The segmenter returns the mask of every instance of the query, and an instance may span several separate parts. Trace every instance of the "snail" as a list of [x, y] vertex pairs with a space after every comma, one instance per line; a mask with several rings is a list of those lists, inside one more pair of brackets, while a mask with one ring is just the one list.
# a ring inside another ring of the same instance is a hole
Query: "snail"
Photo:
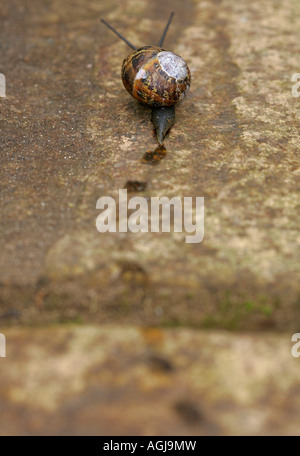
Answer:
[[123, 62], [121, 73], [123, 84], [126, 90], [136, 99], [152, 109], [151, 119], [154, 125], [158, 142], [161, 146], [168, 131], [175, 124], [175, 104], [182, 100], [188, 92], [191, 82], [191, 74], [187, 64], [183, 58], [178, 55], [168, 51], [162, 47], [169, 27], [175, 13], [172, 12], [157, 46], [144, 46], [138, 49], [133, 45], [108, 23], [104, 19], [100, 20], [130, 47], [134, 50]]

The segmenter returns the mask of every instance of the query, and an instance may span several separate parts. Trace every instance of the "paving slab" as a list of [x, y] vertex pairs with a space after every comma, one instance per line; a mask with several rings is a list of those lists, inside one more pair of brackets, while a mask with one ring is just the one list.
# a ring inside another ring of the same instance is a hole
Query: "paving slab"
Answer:
[[[297, 329], [299, 322], [299, 99], [292, 96], [292, 75], [298, 71], [300, 13], [297, 2], [253, 1], [251, 5], [232, 1], [167, 1], [159, 5], [143, 1], [90, 1], [58, 2], [14, 0], [2, 7], [1, 48], [1, 71], [7, 79], [7, 97], [1, 99], [1, 230], [0, 243], [1, 317], [5, 322], [17, 318], [24, 323], [73, 318], [88, 321], [122, 321], [155, 324], [192, 324], [204, 327]], [[188, 97], [177, 109], [177, 121], [165, 142], [166, 152], [159, 155], [159, 163], [145, 160], [145, 155], [157, 148], [149, 110], [140, 105], [123, 89], [119, 66], [130, 50], [99, 21], [103, 16], [137, 45], [154, 43], [172, 8], [177, 13], [164, 46], [184, 56], [192, 71], [192, 85]], [[98, 233], [96, 229], [96, 202], [100, 196], [114, 196], [131, 181], [143, 183], [134, 187], [131, 196], [205, 197], [205, 237], [201, 244], [185, 244], [184, 233]]]
[[234, 334], [223, 331], [204, 331], [185, 329], [166, 329], [113, 326], [73, 326], [67, 327], [10, 329], [6, 330], [7, 358], [0, 358], [0, 435], [95, 435], [114, 436], [118, 435], [171, 436], [215, 435], [299, 435], [299, 409], [300, 403], [299, 360], [291, 355], [291, 338], [289, 334]]

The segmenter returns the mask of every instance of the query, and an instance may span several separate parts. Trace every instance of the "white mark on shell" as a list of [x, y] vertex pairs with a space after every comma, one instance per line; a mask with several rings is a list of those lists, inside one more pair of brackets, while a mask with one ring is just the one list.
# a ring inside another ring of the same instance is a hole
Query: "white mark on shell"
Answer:
[[159, 53], [158, 52], [157, 57], [163, 70], [171, 77], [180, 80], [184, 80], [188, 74], [188, 70], [186, 62], [179, 56], [171, 52], [163, 51]]
[[142, 67], [138, 72], [135, 77], [135, 80], [144, 79], [147, 77], [147, 73], [144, 69], [144, 67]]

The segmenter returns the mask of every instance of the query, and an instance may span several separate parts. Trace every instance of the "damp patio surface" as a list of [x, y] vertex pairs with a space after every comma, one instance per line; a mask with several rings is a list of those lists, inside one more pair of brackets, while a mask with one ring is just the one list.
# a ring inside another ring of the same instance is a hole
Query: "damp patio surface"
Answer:
[[[0, 404], [6, 419], [0, 426], [0, 434], [79, 434], [168, 435], [300, 434], [294, 422], [300, 407], [299, 360], [291, 356], [291, 336], [300, 331], [299, 134], [299, 98], [292, 96], [292, 75], [299, 72], [299, 42], [300, 14], [298, 0], [237, 2], [231, 0], [191, 1], [102, 1], [14, 0], [0, 6], [0, 71], [6, 78], [6, 98], [0, 98], [0, 211], [0, 332], [7, 336], [7, 358], [0, 358]], [[164, 46], [185, 58], [192, 73], [192, 85], [187, 97], [176, 109], [176, 123], [165, 140], [165, 149], [158, 150], [148, 108], [139, 104], [124, 90], [120, 76], [121, 63], [131, 50], [99, 21], [104, 17], [137, 46], [155, 44], [172, 10], [176, 12]], [[99, 233], [96, 228], [98, 197], [110, 196], [118, 200], [119, 189], [128, 189], [128, 196], [205, 197], [205, 236], [200, 244], [186, 244], [185, 233]], [[130, 410], [128, 418], [122, 415], [125, 408]]]

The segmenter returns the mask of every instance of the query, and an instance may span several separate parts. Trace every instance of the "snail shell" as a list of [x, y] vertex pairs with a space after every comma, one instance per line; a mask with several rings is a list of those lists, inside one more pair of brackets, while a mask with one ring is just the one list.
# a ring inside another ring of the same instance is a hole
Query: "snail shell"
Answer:
[[153, 107], [164, 107], [171, 106], [183, 99], [189, 89], [191, 81], [191, 76], [190, 71], [185, 61], [178, 55], [156, 46], [145, 46], [136, 50], [132, 53], [123, 61], [122, 68], [122, 80], [126, 89], [134, 98], [147, 105]]

